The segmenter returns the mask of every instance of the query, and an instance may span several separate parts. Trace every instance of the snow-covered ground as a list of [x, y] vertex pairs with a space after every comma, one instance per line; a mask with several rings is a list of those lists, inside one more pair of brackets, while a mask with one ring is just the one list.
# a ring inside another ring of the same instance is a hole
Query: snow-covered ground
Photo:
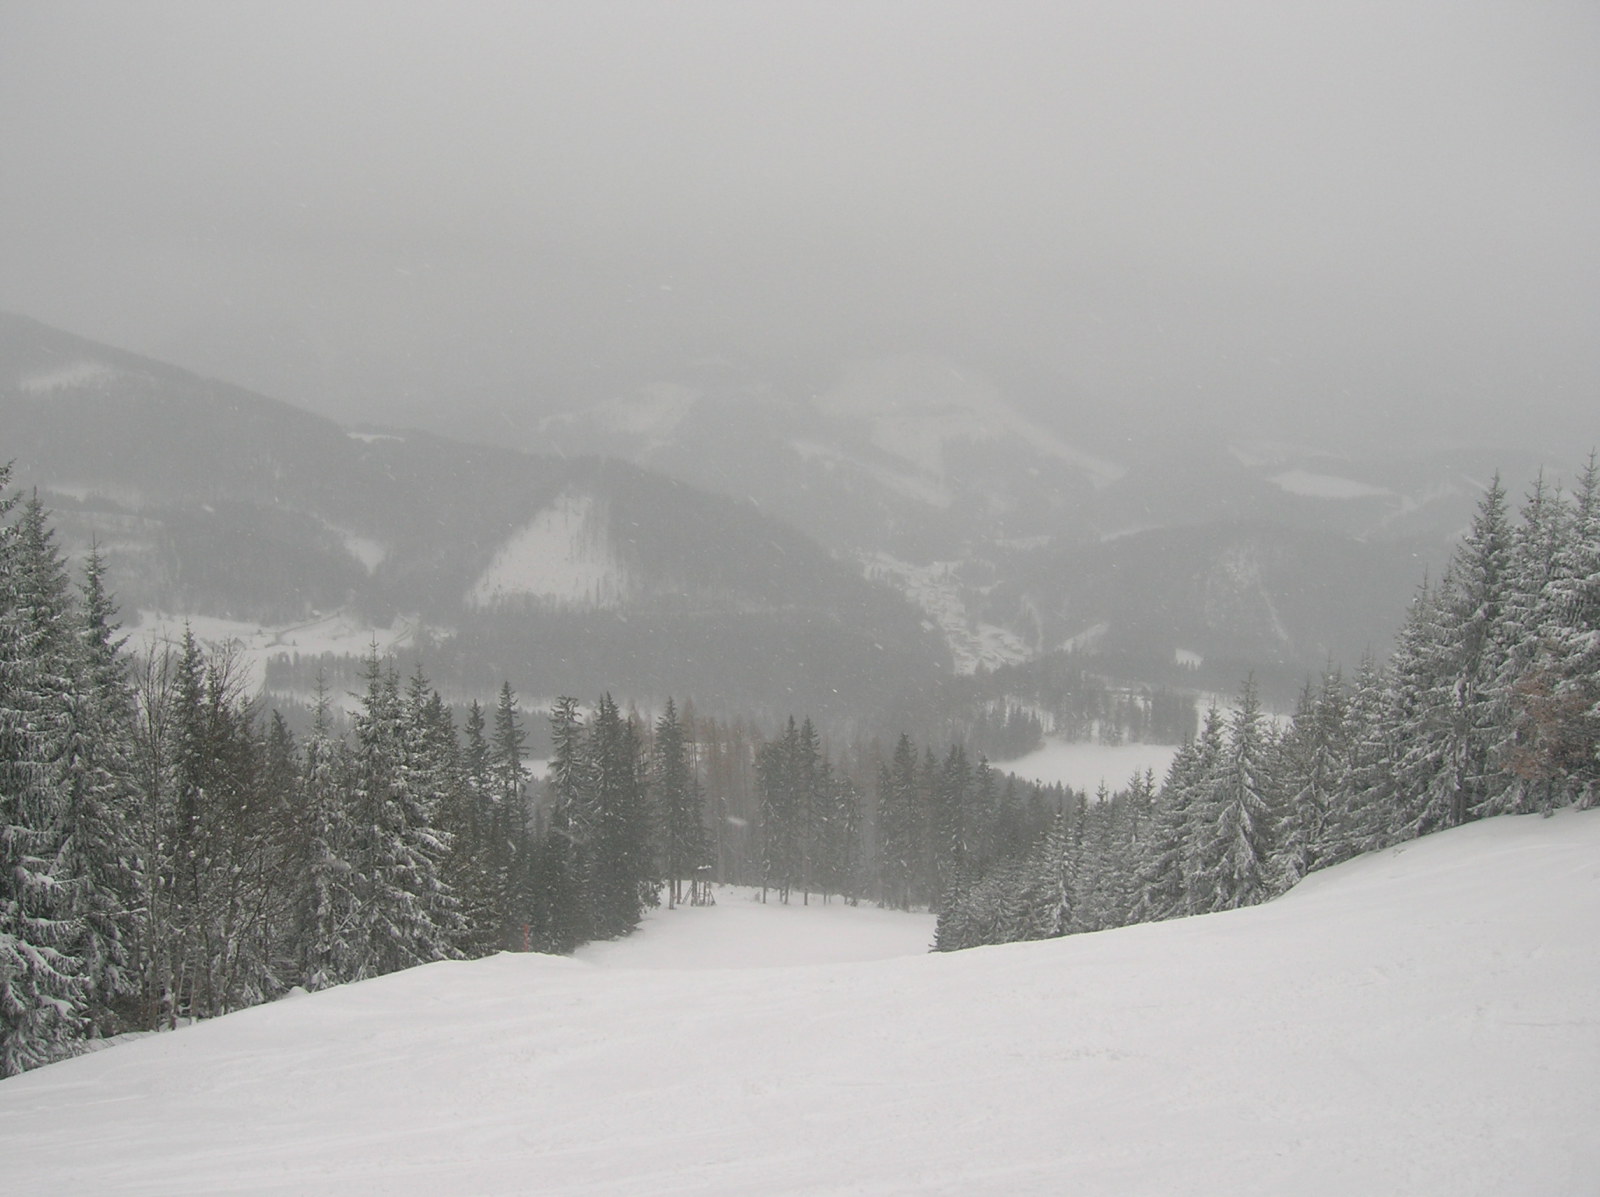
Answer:
[[[928, 922], [870, 910], [754, 908], [747, 900], [656, 914], [637, 939], [574, 960], [522, 955], [425, 967], [144, 1039], [0, 1083], [0, 1154], [5, 1192], [109, 1194], [810, 1194], [814, 1195], [1309, 1194], [1573, 1195], [1600, 1192], [1600, 1139], [1592, 1127], [1600, 1083], [1600, 811], [1495, 820], [1418, 841], [1317, 875], [1278, 903], [1228, 914], [944, 956], [916, 954]], [[752, 934], [774, 964], [792, 943], [799, 964], [748, 968]], [[821, 927], [842, 943], [832, 963], [811, 956]], [[844, 962], [857, 935], [882, 940], [872, 959]]]
[[[375, 643], [380, 654], [397, 654], [414, 643], [419, 621], [415, 616], [398, 617], [388, 628], [376, 628], [339, 610], [297, 624], [270, 626], [199, 615], [176, 616], [141, 610], [137, 622], [127, 629], [130, 648], [141, 651], [153, 647], [181, 645], [186, 626], [202, 644], [234, 644], [247, 688], [252, 693], [262, 686], [267, 660], [282, 655], [313, 656], [328, 653], [363, 657]], [[434, 628], [435, 633], [449, 630]]]
[[627, 572], [610, 547], [603, 511], [592, 494], [567, 491], [501, 546], [491, 563], [467, 593], [467, 602], [474, 607], [490, 606], [507, 599], [537, 598], [558, 603], [600, 608], [619, 607], [631, 589]]
[[996, 766], [1000, 770], [1028, 780], [1048, 784], [1063, 784], [1093, 795], [1102, 782], [1111, 790], [1125, 787], [1134, 774], [1152, 770], [1159, 786], [1178, 750], [1176, 746], [1141, 743], [1106, 745], [1090, 742], [1068, 742], [1049, 740], [1044, 746], [1025, 756]]
[[587, 945], [576, 953], [578, 960], [609, 967], [660, 969], [757, 968], [880, 960], [925, 953], [932, 944], [936, 920], [932, 915], [882, 910], [870, 905], [851, 907], [835, 899], [825, 903], [814, 896], [804, 906], [798, 893], [787, 907], [778, 903], [773, 892], [763, 904], [760, 889], [726, 886], [716, 888], [714, 906], [648, 911], [640, 932], [629, 939]]
[[1374, 497], [1391, 497], [1395, 493], [1388, 489], [1346, 478], [1299, 469], [1293, 469], [1273, 476], [1267, 480], [1290, 493], [1307, 497], [1340, 500]]

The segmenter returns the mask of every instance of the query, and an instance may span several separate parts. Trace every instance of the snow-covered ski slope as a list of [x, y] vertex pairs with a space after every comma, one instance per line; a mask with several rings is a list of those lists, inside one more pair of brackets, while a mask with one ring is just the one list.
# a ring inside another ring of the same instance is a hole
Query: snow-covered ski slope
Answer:
[[[1600, 1192], [1600, 949], [1600, 811], [1497, 820], [1418, 841], [1317, 875], [1284, 899], [1262, 908], [1044, 943], [925, 956], [928, 919], [837, 907], [757, 911], [742, 894], [726, 894], [717, 909], [658, 913], [637, 940], [573, 960], [521, 955], [439, 965], [256, 1009], [0, 1082], [0, 1187], [9, 1194], [818, 1194], [1098, 1194], [1592, 1194]], [[786, 937], [803, 963], [777, 966]]]

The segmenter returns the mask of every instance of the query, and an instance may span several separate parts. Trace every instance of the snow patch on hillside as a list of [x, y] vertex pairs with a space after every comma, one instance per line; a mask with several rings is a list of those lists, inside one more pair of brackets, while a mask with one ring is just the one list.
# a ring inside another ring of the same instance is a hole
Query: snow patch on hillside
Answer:
[[19, 380], [18, 387], [23, 392], [36, 395], [46, 395], [59, 391], [83, 389], [110, 381], [122, 372], [115, 367], [99, 361], [86, 359], [27, 376]]
[[959, 562], [936, 562], [925, 565], [912, 564], [882, 551], [862, 558], [867, 576], [895, 586], [926, 614], [928, 622], [941, 633], [951, 652], [955, 673], [974, 674], [980, 666], [992, 669], [1004, 664], [1020, 663], [1030, 656], [1026, 643], [1010, 630], [971, 618], [966, 601], [967, 587], [959, 580]]
[[1091, 649], [1103, 639], [1110, 630], [1110, 623], [1101, 621], [1063, 640], [1059, 647], [1062, 652], [1082, 652]]
[[514, 599], [531, 599], [559, 604], [603, 608], [620, 606], [631, 590], [628, 574], [611, 548], [604, 507], [591, 494], [568, 490], [506, 541], [467, 593], [466, 602], [479, 608]]
[[819, 412], [838, 422], [866, 422], [874, 447], [909, 462], [930, 477], [945, 477], [945, 447], [952, 442], [1017, 442], [1061, 460], [1087, 473], [1098, 487], [1122, 477], [1123, 468], [1073, 448], [1005, 403], [992, 383], [938, 359], [909, 356], [887, 356], [854, 361], [847, 366], [842, 381], [814, 401]]
[[1030, 754], [998, 766], [1001, 770], [1041, 784], [1062, 784], [1092, 796], [1103, 783], [1110, 791], [1124, 787], [1133, 775], [1153, 770], [1158, 783], [1164, 778], [1178, 750], [1176, 746], [1141, 743], [1107, 745], [1089, 742], [1068, 742], [1052, 740]]
[[1346, 500], [1373, 497], [1392, 497], [1394, 492], [1388, 489], [1346, 478], [1299, 469], [1294, 469], [1272, 476], [1267, 480], [1286, 492], [1307, 497], [1334, 500]]
[[[172, 615], [140, 610], [136, 624], [129, 629], [130, 648], [141, 650], [180, 649], [186, 626], [203, 646], [232, 646], [248, 693], [258, 692], [264, 683], [266, 662], [277, 657], [334, 655], [364, 657], [375, 644], [380, 655], [399, 655], [414, 644], [422, 622], [417, 616], [398, 616], [389, 627], [376, 627], [341, 611], [290, 624], [271, 626], [199, 615]], [[429, 632], [436, 636], [450, 635], [450, 630], [429, 626]]]
[[58, 495], [82, 503], [103, 500], [133, 511], [145, 506], [147, 502], [143, 493], [137, 489], [104, 483], [86, 484], [75, 484], [68, 482], [52, 482], [40, 489], [45, 496]]
[[342, 539], [347, 552], [361, 564], [370, 576], [387, 557], [388, 549], [382, 543], [372, 538], [360, 536], [352, 533], [343, 532]]
[[676, 383], [658, 382], [647, 385], [631, 397], [614, 399], [597, 405], [593, 413], [596, 423], [605, 430], [658, 442], [667, 440], [692, 411], [701, 396], [696, 389]]
[[936, 478], [913, 470], [897, 469], [882, 461], [863, 461], [834, 445], [807, 438], [795, 438], [788, 445], [806, 462], [820, 464], [825, 474], [856, 472], [869, 478], [886, 490], [925, 505], [943, 509], [951, 507], [954, 501], [952, 492]]

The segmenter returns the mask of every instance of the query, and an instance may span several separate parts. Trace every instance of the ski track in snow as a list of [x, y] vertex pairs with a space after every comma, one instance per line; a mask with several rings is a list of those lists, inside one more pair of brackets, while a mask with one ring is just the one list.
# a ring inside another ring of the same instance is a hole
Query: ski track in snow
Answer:
[[[940, 955], [920, 954], [929, 919], [837, 906], [762, 910], [735, 893], [710, 910], [657, 911], [637, 938], [565, 959], [522, 954], [428, 966], [132, 1042], [0, 1083], [0, 1149], [7, 1191], [22, 1194], [806, 1194], [810, 1195], [1309, 1194], [1571, 1195], [1600, 1192], [1600, 1141], [1592, 1127], [1600, 1074], [1600, 952], [1600, 811], [1498, 819], [1407, 844], [1314, 876], [1285, 898], [1260, 908], [1059, 940]], [[858, 935], [883, 939], [864, 962], [843, 947]], [[774, 966], [748, 967], [753, 935]], [[841, 945], [831, 961], [813, 954], [830, 939]], [[789, 939], [797, 962], [778, 966]]]

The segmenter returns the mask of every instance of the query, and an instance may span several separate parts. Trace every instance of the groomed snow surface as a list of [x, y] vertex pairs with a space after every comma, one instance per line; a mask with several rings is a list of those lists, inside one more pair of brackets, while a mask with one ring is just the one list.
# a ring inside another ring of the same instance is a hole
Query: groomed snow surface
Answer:
[[103, 1051], [0, 1083], [0, 1176], [13, 1194], [941, 1194], [1471, 1194], [1564, 1195], [1600, 1193], [1600, 950], [1600, 811], [1547, 818], [1495, 819], [1325, 871], [1267, 907], [1048, 942], [928, 956], [929, 918], [842, 907], [759, 908], [744, 891], [724, 891], [716, 908], [656, 912], [635, 939], [566, 959], [519, 955], [437, 965], [260, 1008]]

